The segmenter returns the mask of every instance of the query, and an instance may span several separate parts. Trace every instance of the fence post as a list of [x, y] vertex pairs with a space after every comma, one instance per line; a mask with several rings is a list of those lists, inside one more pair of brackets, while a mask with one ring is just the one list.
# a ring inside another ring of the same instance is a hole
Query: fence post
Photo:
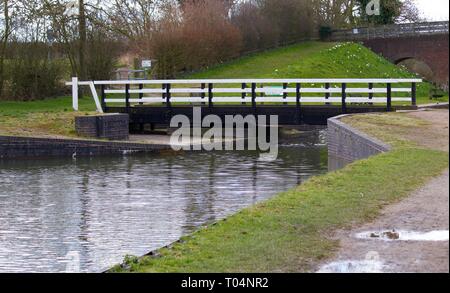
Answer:
[[[143, 84], [139, 84], [139, 89], [141, 92], [139, 94], [139, 99], [142, 100], [144, 95], [142, 91], [144, 89], [144, 85]], [[143, 105], [143, 102], [140, 102], [139, 105]]]
[[342, 83], [342, 113], [345, 114], [347, 113], [347, 108], [346, 101], [347, 95], [346, 91], [347, 85], [346, 83]]
[[106, 87], [103, 83], [101, 86], [101, 103], [102, 107], [106, 113], [107, 110], [106, 101], [106, 95], [105, 91]]
[[[327, 91], [325, 94], [325, 99], [328, 100], [329, 100], [330, 96], [330, 93]], [[328, 90], [330, 89], [330, 83], [326, 83], [325, 85], [325, 89]], [[326, 105], [330, 105], [331, 104], [327, 102]]]
[[76, 112], [77, 111], [79, 110], [78, 99], [79, 101], [78, 82], [78, 77], [73, 77], [72, 80], [72, 100], [73, 108]]
[[302, 84], [298, 83], [296, 85], [296, 107], [297, 119], [297, 123], [299, 126], [302, 122], [301, 111], [301, 85]]
[[209, 108], [213, 108], [213, 85], [214, 84], [210, 83], [208, 85], [208, 100]]
[[389, 83], [387, 85], [387, 110], [388, 112], [392, 111], [392, 85], [393, 84]]
[[252, 106], [255, 111], [256, 111], [256, 96], [257, 98], [256, 89], [256, 83], [252, 83]]
[[126, 112], [129, 113], [130, 107], [130, 100], [129, 102], [130, 96], [130, 84], [126, 84], [125, 95], [126, 108]]
[[203, 83], [201, 85], [202, 94], [201, 92], [202, 105], [206, 104], [205, 103], [204, 100], [206, 96], [205, 92], [204, 91], [206, 87], [206, 85], [207, 84]]
[[246, 103], [245, 104], [246, 94], [244, 91], [247, 87], [246, 83], [242, 83], [241, 88], [243, 90], [242, 92], [242, 96], [241, 94], [243, 102], [242, 103], [244, 106]]
[[[374, 95], [371, 91], [369, 94], [369, 100], [373, 100]], [[374, 85], [373, 83], [369, 83], [369, 90], [373, 90], [374, 86]], [[373, 103], [369, 103], [369, 105], [373, 105]]]
[[165, 92], [166, 88], [166, 84], [162, 84], [162, 92], [163, 90], [162, 95], [163, 104], [165, 101], [166, 103], [166, 90]]
[[171, 84], [166, 84], [166, 102], [167, 104], [166, 103], [167, 108], [171, 109]]
[[[286, 92], [284, 91], [287, 89], [288, 85], [289, 84], [285, 83], [283, 85], [283, 99], [286, 100], [287, 96], [288, 96]], [[285, 102], [282, 104], [286, 105], [289, 103]]]
[[412, 102], [412, 106], [417, 106], [417, 85], [414, 81], [411, 86], [411, 94]]

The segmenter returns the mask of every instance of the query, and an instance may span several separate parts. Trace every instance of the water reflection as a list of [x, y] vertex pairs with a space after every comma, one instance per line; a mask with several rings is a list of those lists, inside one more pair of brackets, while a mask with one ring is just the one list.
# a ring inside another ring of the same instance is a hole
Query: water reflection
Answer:
[[180, 155], [154, 155], [111, 157], [71, 160], [0, 161], [0, 272], [58, 272], [79, 270], [73, 265], [80, 261], [79, 271], [86, 272], [98, 271], [121, 261], [126, 254], [141, 255], [170, 243], [201, 225], [224, 217], [301, 183], [309, 177], [327, 171], [327, 151], [323, 141], [324, 132], [312, 132], [295, 143], [284, 144], [281, 148], [279, 158], [276, 162], [259, 162], [257, 153], [245, 152], [187, 153]]

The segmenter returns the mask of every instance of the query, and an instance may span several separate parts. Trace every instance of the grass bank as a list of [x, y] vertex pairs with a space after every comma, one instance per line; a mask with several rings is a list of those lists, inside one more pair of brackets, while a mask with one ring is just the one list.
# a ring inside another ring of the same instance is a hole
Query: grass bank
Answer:
[[[416, 76], [405, 69], [395, 65], [360, 44], [354, 43], [338, 43], [307, 42], [290, 46], [244, 57], [186, 77], [195, 79], [212, 78], [331, 78], [416, 78]], [[418, 85], [418, 104], [427, 104], [431, 102], [429, 98], [430, 84], [425, 83]], [[448, 101], [448, 96], [432, 101]]]
[[72, 102], [71, 97], [61, 97], [36, 101], [21, 102], [9, 101], [0, 101], [0, 135], [37, 136], [59, 136], [76, 137], [74, 125], [75, 115], [92, 114], [95, 110], [95, 106], [91, 98], [87, 97], [83, 97], [79, 102], [80, 112], [77, 113], [72, 110]]
[[[377, 137], [386, 139], [394, 145], [394, 151], [354, 163], [341, 170], [313, 178], [301, 186], [281, 194], [270, 200], [244, 210], [237, 214], [215, 224], [204, 227], [170, 247], [159, 250], [156, 256], [139, 259], [131, 256], [126, 259], [128, 270], [116, 266], [112, 271], [151, 272], [312, 272], [320, 262], [331, 257], [340, 245], [329, 237], [334, 231], [365, 223], [376, 218], [384, 206], [399, 201], [433, 177], [441, 174], [442, 170], [448, 167], [448, 153], [421, 148], [401, 134], [411, 128], [411, 124], [426, 131], [429, 124], [415, 118], [407, 117], [403, 114], [381, 114], [370, 128], [377, 133], [387, 133]], [[363, 125], [363, 117], [374, 120], [370, 115], [359, 116], [355, 124]]]

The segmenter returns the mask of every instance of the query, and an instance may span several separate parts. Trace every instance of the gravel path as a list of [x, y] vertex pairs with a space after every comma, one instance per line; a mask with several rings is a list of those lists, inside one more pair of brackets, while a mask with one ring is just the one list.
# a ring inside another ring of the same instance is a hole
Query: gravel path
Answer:
[[408, 135], [407, 133], [407, 138], [418, 143], [421, 147], [422, 146], [433, 149], [444, 151], [449, 151], [449, 110], [426, 110], [422, 111], [417, 111], [408, 113], [407, 115], [421, 119], [431, 123], [430, 127], [427, 127], [425, 131], [421, 129], [412, 129]]

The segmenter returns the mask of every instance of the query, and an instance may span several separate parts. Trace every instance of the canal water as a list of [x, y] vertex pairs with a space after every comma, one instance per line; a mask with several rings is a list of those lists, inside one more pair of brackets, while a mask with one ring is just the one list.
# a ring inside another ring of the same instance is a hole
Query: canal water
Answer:
[[216, 221], [300, 184], [310, 177], [327, 171], [327, 153], [324, 130], [316, 130], [296, 139], [281, 144], [278, 161], [272, 162], [261, 161], [258, 154], [253, 152], [227, 152], [142, 155], [69, 159], [27, 160], [0, 161], [0, 272], [99, 272], [121, 262], [126, 255], [142, 255], [171, 243], [202, 225]]

